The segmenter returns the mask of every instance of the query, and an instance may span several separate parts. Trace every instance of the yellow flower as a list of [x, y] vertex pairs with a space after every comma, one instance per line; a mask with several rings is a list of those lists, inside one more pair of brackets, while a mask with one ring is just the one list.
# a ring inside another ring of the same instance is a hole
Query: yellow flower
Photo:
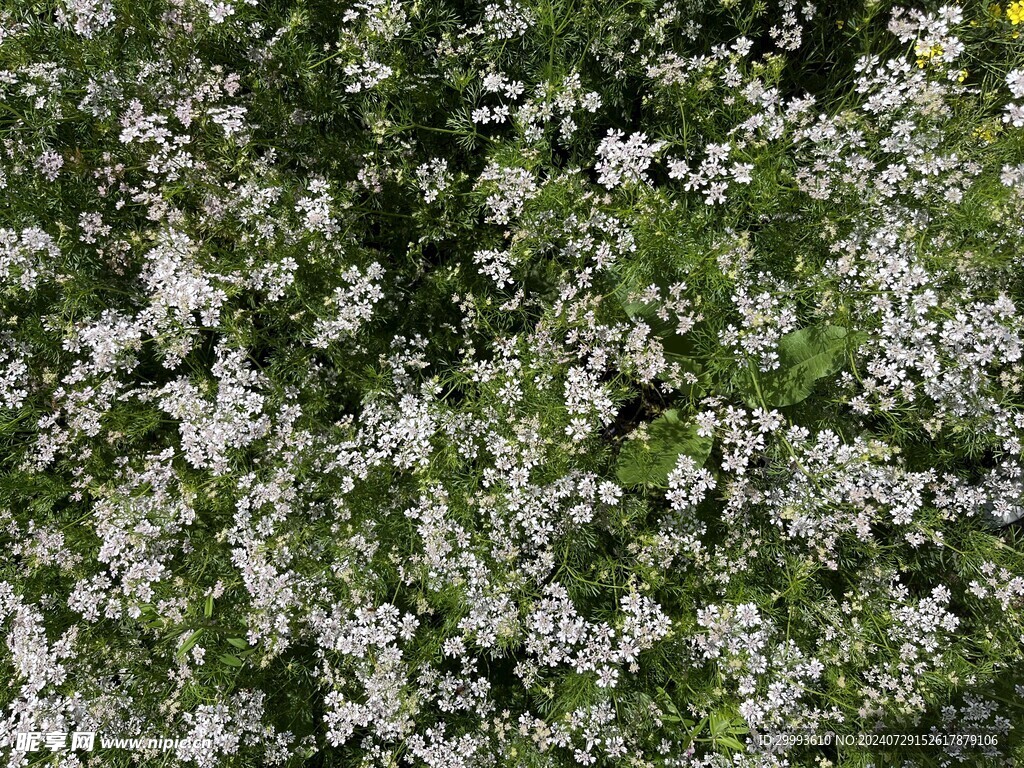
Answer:
[[1007, 18], [1012, 24], [1017, 25], [1024, 21], [1024, 2], [1017, 0], [1016, 2], [1010, 3], [1007, 7], [1006, 12]]
[[[944, 51], [943, 47], [939, 44], [935, 44], [928, 48], [924, 47], [919, 43], [916, 50], [918, 56], [917, 60], [917, 64], [920, 68], [924, 68], [934, 57], [941, 56]], [[1022, 6], [1024, 6], [1024, 2], [1021, 2]]]
[[991, 143], [994, 138], [994, 133], [991, 128], [985, 127], [979, 127], [974, 129], [973, 136], [987, 143]]

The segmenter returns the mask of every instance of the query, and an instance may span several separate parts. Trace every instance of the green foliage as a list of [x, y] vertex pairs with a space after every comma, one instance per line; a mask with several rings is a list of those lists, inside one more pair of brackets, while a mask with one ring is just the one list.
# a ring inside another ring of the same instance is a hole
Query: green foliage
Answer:
[[758, 373], [754, 364], [741, 376], [744, 397], [753, 405], [758, 405], [761, 397], [766, 405], [773, 407], [792, 406], [805, 400], [813, 393], [816, 382], [834, 374], [842, 368], [854, 353], [858, 339], [865, 338], [863, 333], [849, 333], [847, 328], [833, 325], [822, 325], [809, 327], [788, 333], [778, 343], [779, 367], [766, 373]]
[[[0, 549], [0, 718], [10, 730], [67, 725], [218, 737], [195, 752], [29, 754], [27, 764], [245, 766], [774, 768], [778, 765], [942, 766], [961, 758], [947, 749], [760, 748], [765, 732], [998, 731], [1002, 768], [1022, 763], [1024, 648], [1021, 446], [1024, 442], [1024, 130], [1024, 7], [1019, 2], [899, 5], [893, 2], [464, 0], [47, 0], [0, 7]], [[981, 750], [965, 751], [963, 765], [985, 765]]]
[[711, 451], [713, 439], [699, 435], [697, 425], [680, 418], [679, 412], [670, 408], [648, 425], [643, 432], [624, 443], [619, 455], [616, 473], [619, 480], [629, 486], [665, 487], [668, 476], [674, 467], [680, 455], [687, 455], [699, 466], [703, 466]]

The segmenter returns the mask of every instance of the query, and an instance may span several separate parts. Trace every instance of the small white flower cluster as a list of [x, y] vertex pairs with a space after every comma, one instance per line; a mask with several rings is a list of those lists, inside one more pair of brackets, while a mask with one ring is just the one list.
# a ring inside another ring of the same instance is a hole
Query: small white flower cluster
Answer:
[[339, 228], [338, 222], [331, 214], [331, 207], [332, 201], [327, 182], [321, 178], [312, 178], [308, 185], [308, 194], [296, 201], [296, 211], [304, 216], [304, 225], [309, 232], [321, 234], [326, 240], [331, 240]]
[[958, 302], [955, 308], [940, 309], [942, 299], [920, 258], [912, 252], [901, 233], [906, 231], [907, 223], [897, 220], [853, 236], [835, 249], [840, 255], [831, 266], [842, 279], [842, 288], [855, 295], [870, 292], [873, 300], [863, 309], [864, 319], [881, 330], [862, 350], [866, 375], [862, 377], [861, 391], [849, 403], [859, 413], [890, 409], [902, 402], [929, 402], [933, 411], [929, 429], [934, 433], [957, 424], [986, 435], [1012, 436], [1018, 416], [1001, 405], [993, 392], [1009, 384], [993, 371], [1024, 371], [1024, 325], [1014, 303], [1004, 294], [990, 301]]
[[164, 115], [159, 113], [147, 114], [141, 101], [133, 99], [124, 111], [120, 121], [122, 128], [119, 139], [124, 144], [139, 144], [154, 143], [165, 146], [173, 134], [166, 126], [169, 119]]
[[491, 123], [500, 124], [506, 122], [509, 118], [511, 109], [509, 105], [499, 105], [492, 107], [484, 106], [474, 109], [471, 115], [473, 123], [479, 125], [485, 125]]
[[431, 453], [431, 440], [437, 428], [437, 419], [433, 405], [433, 397], [436, 393], [432, 385], [426, 384], [421, 393], [404, 393], [396, 402], [372, 401], [365, 404], [362, 416], [362, 451], [371, 451], [368, 457], [376, 463], [388, 461], [404, 471], [416, 466], [423, 467], [429, 464]]
[[282, 298], [289, 287], [295, 283], [295, 275], [299, 267], [297, 261], [291, 257], [284, 257], [279, 261], [264, 264], [250, 273], [249, 278], [246, 284], [252, 289], [265, 292], [268, 301], [273, 302]]
[[68, 544], [63, 531], [45, 526], [37, 525], [35, 521], [30, 521], [26, 531], [26, 539], [15, 542], [12, 548], [12, 553], [15, 557], [30, 558], [41, 565], [55, 567], [72, 574], [82, 564], [83, 558], [77, 554], [67, 554]]
[[914, 42], [914, 52], [918, 59], [926, 63], [939, 62], [948, 65], [953, 65], [964, 51], [964, 45], [960, 39], [952, 33], [952, 29], [963, 22], [963, 10], [957, 5], [944, 5], [935, 13], [925, 13], [916, 9], [894, 8], [888, 28], [902, 43]]
[[[859, 197], [909, 195], [920, 200], [934, 193], [956, 204], [981, 168], [975, 163], [964, 163], [955, 152], [945, 153], [941, 144], [941, 119], [947, 115], [951, 98], [962, 92], [963, 87], [954, 82], [938, 80], [904, 60], [880, 60], [876, 57], [863, 57], [857, 64], [858, 79], [855, 88], [862, 102], [843, 116], [820, 115], [811, 122], [802, 119], [793, 125], [793, 138], [805, 156], [796, 177], [800, 187], [814, 198], [824, 200], [847, 194]], [[887, 153], [899, 155], [899, 161], [878, 172], [878, 162], [862, 152], [867, 136], [878, 142]]]
[[545, 128], [549, 122], [558, 118], [558, 133], [563, 144], [573, 137], [578, 127], [576, 115], [581, 110], [586, 113], [595, 113], [600, 109], [602, 102], [600, 95], [595, 91], [587, 91], [583, 86], [579, 73], [574, 72], [564, 77], [561, 82], [548, 82], [539, 84], [532, 95], [517, 111], [514, 117], [528, 142], [539, 142], [543, 137]]
[[102, 214], [98, 212], [82, 212], [79, 217], [79, 225], [82, 231], [79, 239], [84, 243], [89, 244], [95, 244], [98, 238], [104, 238], [111, 234], [112, 229], [110, 225], [104, 223]]
[[350, 697], [335, 689], [324, 698], [328, 710], [323, 718], [328, 730], [327, 738], [334, 745], [343, 744], [351, 738], [356, 729], [367, 729], [381, 742], [400, 741], [413, 733], [416, 705], [403, 696], [403, 690], [409, 683], [409, 675], [398, 640], [410, 642], [420, 621], [411, 614], [402, 615], [393, 605], [387, 603], [370, 608], [356, 608], [350, 620], [343, 618], [343, 610], [335, 608], [330, 617], [312, 618], [319, 636], [320, 646], [338, 653], [346, 666], [350, 665], [357, 682], [357, 694]]
[[652, 161], [664, 147], [666, 143], [658, 141], [650, 142], [644, 132], [633, 133], [626, 139], [624, 132], [614, 129], [609, 129], [608, 133], [598, 146], [596, 169], [599, 175], [598, 182], [610, 190], [623, 184], [650, 183], [646, 173]]
[[60, 171], [64, 164], [64, 158], [58, 153], [52, 150], [44, 150], [37, 158], [35, 164], [36, 169], [45, 180], [49, 182], [53, 182], [58, 178]]
[[117, 486], [101, 492], [95, 506], [96, 531], [103, 541], [96, 558], [106, 566], [106, 570], [78, 582], [67, 604], [90, 621], [97, 621], [102, 607], [104, 617], [115, 618], [125, 615], [136, 618], [141, 615], [140, 603], [153, 601], [157, 584], [171, 576], [168, 564], [182, 543], [178, 537], [195, 519], [195, 511], [183, 496], [178, 476], [171, 463], [174, 450], [170, 449], [148, 456], [142, 471], [126, 468]]
[[353, 4], [352, 8], [346, 9], [342, 17], [344, 23], [349, 24], [361, 19], [372, 33], [387, 38], [393, 38], [408, 30], [408, 14], [402, 3], [395, 0], [362, 0]]
[[691, 170], [685, 160], [674, 160], [669, 163], [669, 177], [684, 182], [683, 187], [686, 191], [698, 191], [705, 195], [705, 204], [710, 205], [721, 204], [726, 201], [725, 193], [731, 181], [738, 184], [749, 184], [752, 180], [753, 165], [748, 163], [734, 162], [730, 167], [725, 164], [733, 147], [728, 143], [710, 143], [705, 148], [705, 157], [696, 169]]
[[267, 745], [265, 758], [270, 766], [284, 762], [294, 737], [290, 732], [278, 732], [273, 727], [264, 724], [266, 694], [261, 691], [249, 691], [243, 690], [218, 703], [200, 705], [193, 711], [182, 713], [182, 731], [188, 735], [178, 741], [175, 748], [175, 755], [178, 760], [193, 764], [198, 768], [213, 768], [239, 752], [240, 748], [255, 745]]
[[562, 222], [556, 237], [565, 239], [565, 246], [561, 250], [562, 255], [580, 264], [586, 276], [591, 274], [591, 268], [588, 262], [593, 261], [593, 270], [599, 271], [608, 270], [621, 257], [627, 256], [636, 250], [635, 237], [629, 228], [619, 219], [595, 208], [585, 216], [572, 215]]
[[511, 80], [506, 76], [499, 72], [491, 72], [483, 76], [482, 83], [483, 90], [489, 93], [500, 93], [510, 100], [514, 100], [523, 94], [525, 87], [521, 80]]
[[668, 491], [665, 496], [673, 509], [679, 512], [689, 512], [702, 502], [708, 493], [716, 487], [717, 482], [714, 477], [707, 469], [698, 466], [694, 459], [682, 453], [678, 458], [675, 466], [668, 476]]
[[723, 454], [721, 470], [741, 476], [745, 475], [755, 457], [763, 454], [772, 435], [781, 429], [785, 422], [784, 416], [775, 410], [766, 411], [760, 408], [749, 411], [741, 407], [728, 405], [717, 410], [710, 408], [698, 413], [694, 418], [698, 428], [698, 435], [705, 437], [712, 436], [721, 441]]
[[895, 525], [903, 527], [908, 543], [918, 547], [924, 540], [915, 529], [917, 518], [924, 513], [928, 492], [937, 478], [931, 473], [911, 472], [892, 462], [895, 452], [881, 442], [858, 439], [846, 444], [834, 432], [823, 430], [813, 435], [806, 429], [793, 427], [783, 433], [797, 468], [786, 482], [775, 483], [765, 491], [763, 498], [773, 522], [784, 529], [788, 538], [805, 541], [808, 547], [832, 569], [839, 568], [836, 559], [838, 545], [842, 535], [851, 534], [864, 541], [870, 540], [874, 525]]
[[690, 57], [683, 57], [672, 51], [666, 51], [654, 61], [647, 64], [645, 72], [646, 77], [654, 81], [656, 86], [667, 88], [685, 85], [693, 80], [696, 76], [710, 75], [718, 65], [718, 58], [701, 55]]
[[24, 403], [29, 391], [25, 387], [28, 380], [29, 369], [24, 355], [4, 344], [4, 347], [0, 347], [0, 409], [14, 411], [20, 409]]
[[[735, 688], [741, 700], [738, 709], [745, 722], [755, 731], [814, 729], [824, 713], [803, 700], [826, 667], [817, 658], [807, 658], [793, 641], [778, 641], [777, 631], [771, 622], [762, 617], [756, 605], [751, 602], [735, 605], [711, 605], [697, 610], [697, 623], [703, 630], [693, 638], [694, 648], [698, 658], [715, 662], [722, 679]], [[768, 752], [773, 748], [768, 742]]]
[[[282, 653], [292, 643], [292, 613], [298, 600], [298, 579], [291, 567], [294, 556], [289, 546], [278, 537], [278, 530], [296, 500], [293, 476], [287, 471], [278, 471], [270, 481], [259, 484], [251, 474], [240, 478], [239, 485], [248, 493], [238, 502], [233, 527], [226, 532], [226, 539], [232, 546], [231, 561], [237, 569], [250, 600], [245, 612], [246, 639], [250, 646], [264, 646], [270, 658]], [[270, 441], [280, 447], [281, 441], [288, 443], [289, 421], [285, 420], [283, 427], [284, 435], [277, 432]], [[290, 413], [286, 419], [293, 419], [296, 414]]]
[[474, 260], [479, 266], [479, 272], [493, 280], [497, 288], [501, 289], [513, 283], [512, 271], [516, 263], [512, 253], [493, 249], [482, 249], [474, 252]]
[[686, 295], [688, 290], [685, 282], [678, 281], [669, 285], [666, 292], [657, 283], [652, 283], [641, 290], [631, 293], [627, 296], [628, 302], [644, 305], [653, 309], [655, 317], [663, 323], [674, 323], [675, 334], [683, 335], [691, 331], [704, 317], [701, 313], [692, 311], [695, 302]]
[[147, 253], [142, 278], [149, 294], [150, 304], [140, 315], [138, 326], [160, 341], [166, 367], [173, 368], [190, 351], [198, 333], [196, 321], [207, 327], [217, 325], [221, 307], [226, 299], [225, 292], [211, 283], [209, 274], [204, 271], [196, 260], [196, 246], [191, 238], [183, 232], [172, 229], [160, 233], [157, 246]]
[[1015, 190], [1020, 194], [1024, 194], [1024, 164], [1013, 166], [1006, 164], [1001, 167], [1000, 181], [1005, 186]]
[[527, 619], [527, 650], [536, 657], [540, 667], [569, 666], [580, 674], [594, 673], [598, 687], [615, 687], [619, 677], [619, 666], [626, 663], [635, 668], [639, 653], [649, 648], [668, 633], [672, 624], [656, 603], [644, 596], [631, 594], [621, 598], [620, 606], [625, 615], [621, 629], [617, 630], [605, 623], [595, 624], [580, 617], [565, 588], [556, 582], [545, 586], [544, 595], [536, 604]]
[[737, 286], [732, 300], [741, 317], [739, 329], [730, 323], [720, 334], [722, 344], [733, 349], [744, 358], [753, 358], [762, 372], [774, 370], [780, 366], [777, 345], [783, 335], [795, 329], [797, 317], [794, 307], [783, 304], [776, 291], [764, 291], [754, 296], [749, 295], [746, 286]]
[[[780, 0], [779, 4], [780, 10], [781, 24], [769, 28], [769, 35], [782, 50], [795, 51], [799, 49], [802, 41], [803, 31], [795, 10], [798, 0]], [[814, 16], [814, 6], [808, 2], [801, 10], [808, 21]]]
[[899, 641], [899, 654], [896, 659], [876, 664], [865, 671], [865, 683], [861, 688], [862, 704], [858, 714], [861, 718], [883, 717], [886, 711], [906, 717], [925, 711], [926, 703], [922, 691], [924, 676], [935, 670], [941, 669], [946, 662], [946, 650], [960, 622], [959, 618], [947, 610], [952, 593], [944, 586], [935, 587], [929, 596], [915, 602], [910, 599], [909, 590], [892, 577], [890, 594], [892, 623], [886, 628], [886, 636]]
[[[593, 765], [603, 758], [609, 761], [622, 760], [637, 749], [637, 745], [628, 742], [629, 731], [619, 722], [611, 702], [603, 700], [594, 705], [578, 707], [568, 713], [564, 721], [548, 727], [541, 720], [535, 721], [532, 736], [539, 749], [544, 752], [553, 747], [570, 750], [575, 764], [583, 766]], [[520, 732], [524, 730], [526, 715], [521, 721]]]
[[618, 363], [620, 369], [636, 377], [638, 381], [644, 384], [650, 384], [668, 368], [662, 339], [652, 332], [651, 328], [643, 321], [635, 320], [633, 327], [625, 337], [621, 356]]
[[437, 200], [439, 194], [448, 189], [455, 179], [449, 170], [447, 161], [441, 158], [432, 158], [431, 160], [419, 166], [416, 170], [417, 181], [423, 193], [424, 202], [430, 204]]
[[383, 297], [381, 281], [384, 275], [383, 267], [377, 262], [372, 262], [364, 271], [354, 265], [341, 274], [340, 278], [345, 284], [336, 288], [333, 295], [326, 302], [332, 309], [334, 313], [330, 319], [320, 319], [315, 323], [310, 344], [315, 347], [326, 348], [329, 344], [351, 336], [361, 327], [373, 317], [374, 307]]
[[488, 223], [508, 224], [523, 213], [525, 204], [538, 194], [538, 188], [533, 174], [525, 168], [507, 167], [493, 162], [488, 164], [479, 177], [476, 188], [488, 192], [485, 202], [489, 212], [485, 219]]
[[216, 361], [212, 368], [213, 375], [218, 380], [216, 397], [212, 402], [203, 397], [203, 392], [186, 378], [180, 378], [164, 386], [158, 393], [161, 408], [180, 422], [179, 427], [185, 459], [194, 467], [208, 470], [217, 475], [226, 473], [229, 469], [228, 449], [239, 449], [266, 435], [269, 428], [269, 419], [263, 412], [265, 398], [258, 390], [265, 385], [264, 377], [249, 367], [245, 351], [220, 347], [216, 351]]
[[1024, 98], [1024, 69], [1014, 69], [1009, 72], [1005, 78], [1011, 94], [1015, 98]]
[[[1004, 108], [1003, 122], [1010, 124], [1016, 128], [1024, 127], [1024, 103], [1015, 101], [1007, 104]], [[1024, 98], [1024, 70], [1014, 69], [1006, 77], [1006, 82], [1013, 98], [1018, 99]]]
[[596, 372], [579, 366], [572, 366], [566, 373], [564, 387], [564, 401], [566, 410], [573, 417], [565, 432], [575, 443], [590, 435], [596, 426], [609, 424], [615, 419], [615, 408], [607, 390], [599, 381]]
[[88, 39], [92, 38], [99, 32], [113, 24], [116, 18], [111, 0], [64, 0], [57, 11], [57, 19], [60, 24], [71, 27], [75, 33]]
[[1005, 567], [997, 568], [996, 564], [986, 560], [981, 567], [981, 580], [972, 580], [969, 585], [969, 591], [980, 599], [995, 599], [1000, 605], [1003, 611], [1009, 611], [1012, 605], [1020, 605], [1024, 600], [1024, 577], [1012, 573]]
[[242, 132], [246, 126], [244, 119], [247, 111], [245, 107], [237, 105], [214, 108], [209, 110], [209, 115], [213, 122], [222, 128], [226, 137], [231, 137]]
[[138, 362], [134, 356], [142, 347], [142, 331], [136, 321], [125, 314], [112, 310], [105, 310], [99, 317], [78, 329], [74, 335], [65, 338], [62, 346], [65, 350], [77, 353], [85, 346], [91, 351], [90, 370], [95, 373], [113, 373], [122, 368], [132, 370]]
[[[10, 626], [5, 633], [5, 645], [9, 655], [9, 673], [7, 689], [12, 702], [0, 721], [0, 733], [10, 734], [51, 728], [60, 729], [68, 724], [68, 714], [74, 710], [71, 697], [60, 696], [59, 689], [73, 676], [74, 664], [81, 651], [79, 640], [80, 628], [74, 624], [52, 642], [48, 638], [43, 612], [48, 606], [27, 604], [7, 581], [0, 581], [0, 627]], [[15, 749], [14, 740], [10, 739], [9, 765], [29, 760], [27, 753]]]
[[[942, 707], [942, 724], [930, 728], [930, 733], [935, 735], [955, 733], [989, 734], [997, 737], [979, 749], [972, 749], [967, 744], [959, 743], [955, 740], [946, 739], [941, 742], [946, 755], [958, 764], [969, 765], [978, 765], [979, 758], [997, 762], [1001, 756], [997, 747], [998, 743], [1009, 736], [1015, 726], [1011, 720], [999, 714], [1003, 708], [1000, 701], [970, 694], [964, 694], [962, 706], [951, 704]], [[1019, 685], [1017, 693], [1021, 693]]]
[[[209, 19], [215, 24], [221, 24], [237, 12], [237, 0], [201, 0], [202, 5], [206, 8]], [[257, 5], [258, 0], [243, 0], [247, 5]]]
[[522, 36], [536, 23], [537, 19], [535, 12], [530, 8], [513, 0], [500, 0], [500, 2], [491, 2], [484, 7], [483, 18], [483, 27], [486, 37], [491, 40], [510, 40]]
[[339, 53], [346, 53], [348, 61], [343, 67], [343, 72], [348, 82], [345, 88], [346, 93], [355, 94], [371, 91], [394, 76], [396, 70], [385, 62], [387, 57], [387, 43], [399, 37], [409, 29], [408, 14], [403, 4], [394, 0], [366, 0], [355, 3], [342, 14], [342, 38], [338, 45]]
[[393, 75], [393, 70], [390, 66], [371, 60], [349, 63], [344, 68], [344, 74], [352, 80], [346, 87], [346, 91], [350, 93], [358, 93], [374, 89]]
[[40, 277], [47, 278], [51, 273], [50, 263], [56, 262], [60, 255], [60, 250], [51, 236], [38, 227], [29, 227], [19, 232], [9, 229], [0, 229], [0, 286], [14, 282], [23, 290], [30, 291], [35, 288]]

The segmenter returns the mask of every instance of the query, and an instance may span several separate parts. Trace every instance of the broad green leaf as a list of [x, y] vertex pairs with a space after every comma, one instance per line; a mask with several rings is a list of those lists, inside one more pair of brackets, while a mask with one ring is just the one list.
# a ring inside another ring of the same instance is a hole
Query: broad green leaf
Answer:
[[224, 654], [219, 657], [219, 660], [223, 663], [233, 667], [239, 667], [243, 666], [243, 661], [234, 655], [228, 654]]
[[[809, 327], [792, 332], [781, 338], [778, 347], [780, 362], [779, 368], [768, 373], [751, 373], [748, 375], [758, 375], [762, 394], [767, 405], [775, 407], [783, 407], [796, 404], [810, 396], [817, 381], [839, 371], [844, 365], [847, 348], [851, 341], [856, 341], [859, 334], [850, 334], [845, 327], [831, 325]], [[744, 387], [746, 395], [752, 396], [754, 392], [753, 382]]]
[[228, 638], [227, 641], [229, 643], [233, 646], [240, 649], [246, 649], [249, 647], [247, 641], [243, 639], [239, 638]]
[[677, 410], [668, 410], [648, 425], [646, 438], [638, 438], [627, 441], [620, 451], [617, 469], [617, 477], [623, 484], [635, 486], [645, 485], [659, 487], [665, 487], [669, 473], [673, 470], [680, 454], [688, 455], [699, 465], [703, 465], [711, 450], [712, 438], [698, 436], [696, 424], [681, 422]]

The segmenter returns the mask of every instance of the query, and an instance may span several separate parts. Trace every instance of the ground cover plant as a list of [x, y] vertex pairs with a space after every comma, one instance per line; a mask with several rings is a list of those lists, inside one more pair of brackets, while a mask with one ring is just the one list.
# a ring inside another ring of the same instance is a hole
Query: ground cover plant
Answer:
[[[0, 6], [0, 756], [8, 766], [627, 766], [631, 767], [1024, 765], [1024, 574], [1022, 444], [1024, 437], [1024, 2], [936, 4], [841, 0], [5, 0]], [[174, 743], [113, 745], [111, 738], [153, 736]]]

